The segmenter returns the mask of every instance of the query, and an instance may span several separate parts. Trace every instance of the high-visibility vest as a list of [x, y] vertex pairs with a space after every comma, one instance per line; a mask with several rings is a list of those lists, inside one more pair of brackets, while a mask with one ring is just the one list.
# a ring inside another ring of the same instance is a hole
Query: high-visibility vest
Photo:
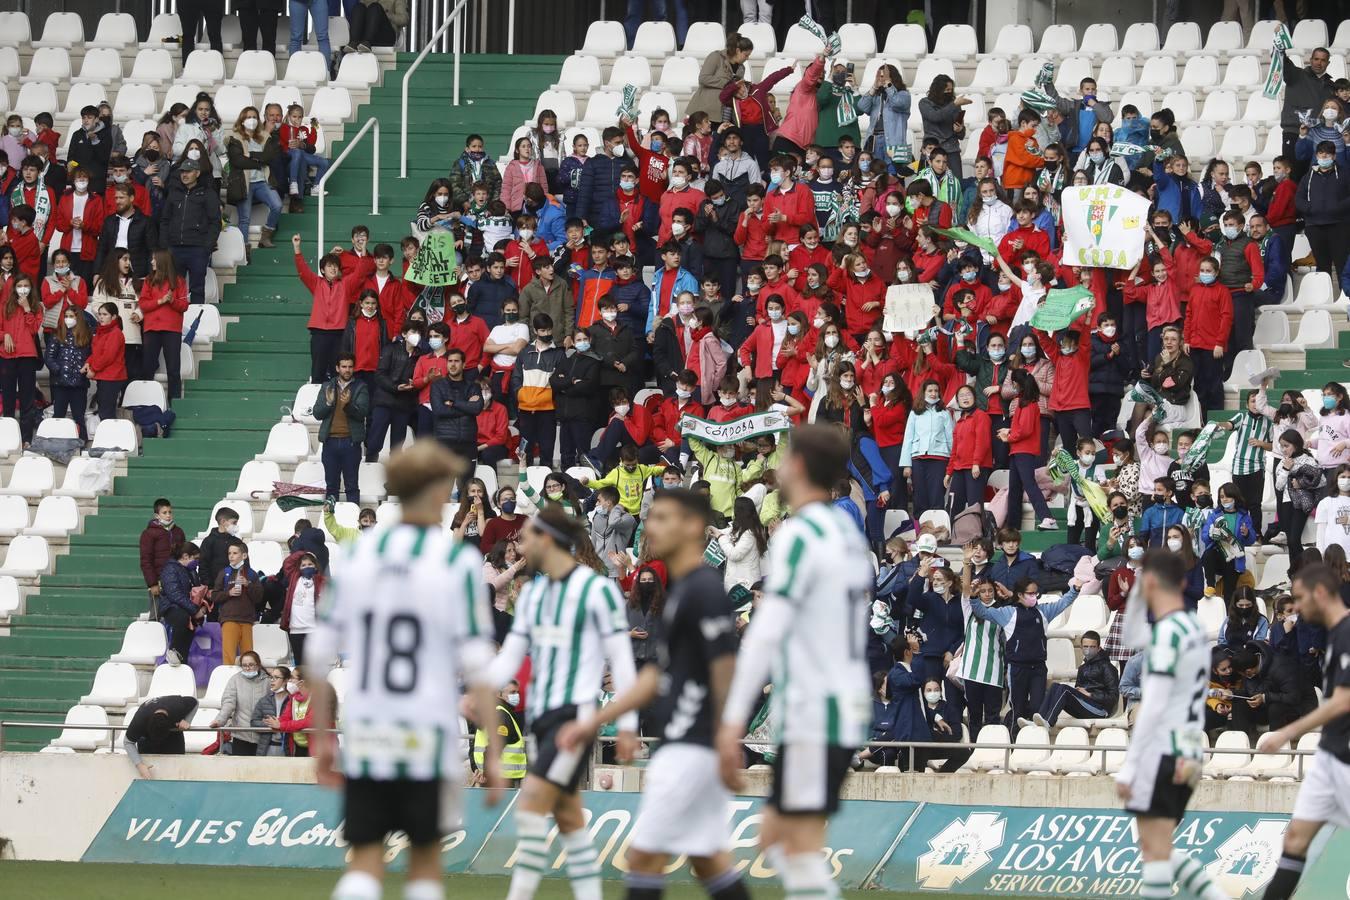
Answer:
[[[526, 776], [527, 762], [523, 732], [519, 728], [514, 715], [506, 706], [498, 704], [497, 710], [506, 715], [516, 727], [517, 741], [504, 745], [501, 757], [501, 771], [504, 778], [509, 781], [518, 781]], [[480, 772], [484, 765], [484, 756], [489, 740], [488, 732], [480, 728], [475, 731], [473, 750], [473, 760]], [[505, 725], [498, 724], [498, 727], [504, 737], [509, 733]]]

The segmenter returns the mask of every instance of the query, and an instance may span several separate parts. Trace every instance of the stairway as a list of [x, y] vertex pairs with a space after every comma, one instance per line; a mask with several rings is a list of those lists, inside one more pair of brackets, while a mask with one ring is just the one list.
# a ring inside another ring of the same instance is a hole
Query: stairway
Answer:
[[[242, 465], [263, 449], [268, 434], [309, 374], [307, 319], [311, 300], [296, 277], [289, 236], [300, 233], [312, 265], [318, 201], [309, 197], [305, 214], [283, 216], [275, 250], [255, 250], [252, 265], [238, 270], [236, 282], [224, 285], [220, 310], [228, 323], [211, 359], [200, 363], [196, 380], [185, 382], [185, 397], [174, 405], [178, 417], [170, 440], [145, 440], [143, 452], [115, 482], [113, 495], [100, 498], [97, 513], [85, 518], [83, 534], [72, 536], [70, 554], [58, 558], [55, 574], [42, 578], [40, 592], [27, 598], [24, 614], [13, 618], [10, 636], [0, 637], [0, 720], [57, 721], [88, 691], [96, 668], [118, 649], [125, 626], [147, 607], [145, 587], [139, 568], [138, 536], [152, 515], [153, 500], [164, 495], [174, 503], [175, 517], [190, 538], [207, 527], [211, 508], [234, 487]], [[325, 245], [346, 244], [351, 227], [367, 223], [375, 243], [399, 245], [432, 178], [446, 176], [470, 131], [481, 134], [493, 152], [506, 148], [514, 128], [532, 116], [536, 99], [557, 78], [561, 56], [466, 56], [461, 63], [461, 106], [452, 106], [453, 58], [436, 55], [426, 58], [411, 84], [408, 179], [398, 179], [401, 78], [415, 56], [402, 53], [346, 130], [351, 135], [371, 115], [381, 122], [380, 216], [369, 215], [372, 139], [369, 134], [345, 161], [329, 183]], [[5, 729], [5, 750], [37, 750], [57, 735], [53, 729]], [[334, 159], [344, 146], [339, 141], [329, 152]]]

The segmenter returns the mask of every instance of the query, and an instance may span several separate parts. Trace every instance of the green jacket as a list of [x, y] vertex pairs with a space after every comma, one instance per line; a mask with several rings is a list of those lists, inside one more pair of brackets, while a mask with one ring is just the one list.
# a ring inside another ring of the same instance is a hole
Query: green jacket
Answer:
[[710, 501], [713, 509], [730, 519], [735, 501], [741, 494], [743, 485], [762, 476], [765, 470], [775, 468], [781, 458], [783, 443], [780, 439], [773, 453], [766, 457], [757, 457], [744, 467], [734, 459], [724, 459], [711, 447], [695, 437], [689, 437], [690, 447], [703, 468], [703, 479], [710, 483]]
[[956, 351], [955, 366], [964, 372], [975, 376], [975, 391], [977, 408], [988, 411], [988, 398], [985, 393], [985, 389], [996, 384], [995, 377], [997, 368], [998, 384], [1001, 388], [1002, 381], [1011, 369], [1007, 362], [1006, 357], [996, 365], [986, 354], [972, 352], [966, 349], [960, 349]]
[[[346, 412], [351, 439], [359, 445], [365, 442], [365, 421], [370, 411], [370, 391], [364, 382], [354, 379], [349, 388], [351, 395], [346, 407]], [[334, 401], [329, 399], [330, 391], [337, 398], [337, 381], [336, 377], [327, 382], [319, 392], [313, 408], [313, 416], [320, 421], [319, 439], [321, 443], [328, 439], [334, 410]]]
[[857, 145], [861, 146], [860, 130], [856, 118], [850, 124], [843, 126], [838, 125], [837, 113], [841, 99], [836, 87], [827, 77], [817, 90], [818, 120], [814, 143], [825, 148], [837, 147], [842, 136], [850, 136]]

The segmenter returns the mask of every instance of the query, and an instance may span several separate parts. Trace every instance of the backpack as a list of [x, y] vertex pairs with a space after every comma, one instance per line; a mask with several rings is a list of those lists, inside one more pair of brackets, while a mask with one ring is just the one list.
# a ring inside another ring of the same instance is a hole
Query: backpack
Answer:
[[1040, 558], [1040, 562], [1043, 569], [1068, 575], [1073, 575], [1080, 559], [1092, 555], [1091, 551], [1081, 545], [1069, 544], [1058, 544], [1043, 551]]
[[972, 504], [954, 516], [951, 522], [950, 543], [956, 546], [963, 546], [973, 540], [984, 539], [992, 543], [996, 529], [993, 513], [986, 510], [983, 504]]

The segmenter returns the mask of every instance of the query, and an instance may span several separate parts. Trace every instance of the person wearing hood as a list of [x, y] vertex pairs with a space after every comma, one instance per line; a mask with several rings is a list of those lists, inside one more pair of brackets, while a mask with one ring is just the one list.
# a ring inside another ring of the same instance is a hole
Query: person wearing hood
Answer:
[[89, 176], [89, 192], [94, 195], [101, 195], [105, 189], [107, 173], [113, 150], [113, 142], [105, 124], [99, 117], [98, 107], [89, 104], [81, 109], [81, 127], [71, 137], [67, 157], [68, 163]]
[[160, 573], [171, 557], [172, 548], [186, 542], [184, 531], [175, 524], [172, 503], [166, 498], [159, 498], [154, 503], [152, 516], [139, 538], [140, 567], [151, 597], [156, 599], [160, 594]]
[[220, 570], [212, 583], [212, 601], [222, 626], [222, 665], [234, 665], [239, 654], [251, 652], [253, 647], [252, 629], [264, 600], [261, 576], [249, 566], [247, 548], [243, 541], [236, 538], [227, 548], [227, 565]]
[[[295, 541], [297, 548], [283, 561], [282, 572], [287, 582], [285, 603], [280, 622], [280, 628], [288, 633], [294, 658], [303, 662], [305, 641], [317, 626], [318, 611], [323, 599], [326, 578], [322, 573], [320, 556], [317, 551], [305, 549], [314, 543], [312, 533], [317, 534], [319, 543], [322, 547], [322, 532], [312, 527], [305, 530]], [[324, 548], [323, 557], [326, 562], [327, 552]]]
[[194, 626], [193, 622], [205, 616], [206, 610], [195, 603], [193, 597], [194, 588], [201, 586], [198, 570], [200, 551], [195, 543], [183, 542], [173, 547], [158, 579], [161, 589], [158, 595], [158, 617], [170, 627], [170, 647], [164, 656], [169, 665], [177, 666], [187, 661], [192, 640]]

